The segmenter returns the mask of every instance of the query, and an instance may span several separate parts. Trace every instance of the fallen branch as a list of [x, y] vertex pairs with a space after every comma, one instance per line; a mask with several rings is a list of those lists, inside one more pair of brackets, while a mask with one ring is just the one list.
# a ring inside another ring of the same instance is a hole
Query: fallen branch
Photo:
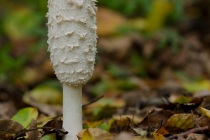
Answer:
[[207, 130], [208, 130], [208, 126], [203, 126], [205, 127], [200, 127], [191, 129], [185, 132], [171, 136], [170, 136], [164, 140], [172, 140], [178, 138], [184, 137], [190, 134], [190, 133], [194, 133], [201, 132]]
[[92, 104], [96, 102], [105, 96], [103, 95], [101, 96], [100, 96], [86, 104], [82, 105], [82, 108], [84, 108], [91, 104]]

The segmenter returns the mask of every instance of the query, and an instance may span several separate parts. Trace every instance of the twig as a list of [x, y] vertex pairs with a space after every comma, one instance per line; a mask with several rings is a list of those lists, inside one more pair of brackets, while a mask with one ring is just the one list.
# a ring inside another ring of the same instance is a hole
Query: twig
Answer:
[[182, 133], [171, 136], [170, 136], [164, 140], [170, 140], [180, 137], [184, 137], [190, 134], [191, 133], [202, 132], [200, 131], [208, 130], [208, 126], [203, 126], [205, 127], [194, 128]]
[[[82, 105], [82, 108], [84, 108], [91, 104], [95, 103], [96, 102], [105, 96], [103, 95], [101, 96], [100, 96], [86, 104]], [[60, 114], [52, 118], [52, 120], [63, 116], [63, 112], [62, 114]], [[40, 123], [42, 122], [37, 122]], [[42, 113], [43, 113], [43, 112], [42, 111]]]
[[100, 96], [86, 104], [82, 105], [82, 108], [84, 108], [91, 104], [92, 104], [96, 102], [105, 96], [103, 95], [101, 96]]
[[50, 131], [54, 132], [53, 131], [63, 135], [65, 135], [69, 133], [62, 129], [59, 129], [51, 127], [38, 127], [36, 128], [29, 129], [27, 130], [23, 130], [21, 131], [12, 138], [11, 140], [18, 138], [18, 137], [23, 135], [24, 134], [31, 131], [42, 129], [53, 129]]

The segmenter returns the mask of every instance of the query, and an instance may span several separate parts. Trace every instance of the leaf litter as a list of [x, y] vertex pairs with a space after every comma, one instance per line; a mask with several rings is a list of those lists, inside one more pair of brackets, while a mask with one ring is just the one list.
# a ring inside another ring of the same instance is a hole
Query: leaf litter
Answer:
[[[187, 19], [175, 22], [171, 25], [174, 19], [169, 19], [174, 17], [172, 11], [171, 3], [162, 0], [158, 0], [154, 4], [143, 6], [148, 8], [157, 7], [141, 17], [135, 13], [130, 15], [130, 17], [126, 17], [120, 13], [124, 8], [114, 11], [117, 7], [99, 7], [98, 20], [98, 32], [99, 36], [98, 43], [98, 52], [97, 61], [92, 79], [84, 86], [83, 93], [83, 129], [78, 135], [78, 139], [89, 140], [149, 140], [153, 139], [158, 140], [172, 139], [187, 140], [203, 140], [209, 138], [210, 125], [210, 107], [209, 103], [210, 97], [210, 62], [209, 38], [210, 33], [209, 29], [209, 15], [207, 11], [209, 2], [202, 0], [195, 2], [184, 1], [184, 12]], [[30, 50], [28, 46], [40, 40], [37, 36], [30, 35], [24, 38], [26, 32], [16, 32], [16, 19], [18, 14], [35, 15], [33, 10], [23, 5], [20, 9], [12, 12], [16, 18], [6, 18], [4, 25], [11, 25], [15, 30], [7, 31], [3, 37], [5, 40], [10, 39], [12, 47], [8, 56], [4, 54], [7, 50], [1, 53], [0, 60], [4, 65], [8, 65], [8, 69], [0, 68], [0, 78], [4, 79], [0, 86], [0, 139], [5, 140], [15, 140], [19, 139], [38, 140], [61, 140], [63, 135], [68, 134], [62, 127], [62, 101], [61, 88], [55, 77], [45, 48], [36, 53]], [[16, 70], [17, 66], [13, 66], [13, 62], [20, 62], [21, 67], [21, 71]], [[23, 56], [27, 53], [27, 63], [17, 58]], [[29, 19], [30, 26], [26, 26], [31, 30], [36, 28]], [[14, 3], [5, 1], [5, 7]], [[153, 25], [154, 21], [157, 17], [158, 23]], [[136, 2], [131, 8], [136, 6], [140, 3]], [[1, 43], [5, 46], [4, 40], [0, 39]], [[14, 68], [18, 73], [12, 72]], [[5, 78], [5, 73], [10, 76]], [[117, 6], [121, 5], [119, 0]]]

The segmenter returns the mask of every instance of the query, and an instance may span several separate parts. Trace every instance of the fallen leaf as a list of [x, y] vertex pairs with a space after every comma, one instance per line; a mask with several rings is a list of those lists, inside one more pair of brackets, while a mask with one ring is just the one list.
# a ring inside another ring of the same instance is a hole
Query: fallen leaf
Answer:
[[161, 26], [163, 26], [167, 16], [172, 12], [173, 8], [172, 3], [168, 1], [162, 0], [157, 0], [153, 2], [152, 9], [150, 13], [149, 14], [149, 15], [146, 20], [145, 28], [144, 30], [149, 33], [151, 33], [158, 30], [159, 29], [163, 27]]
[[153, 134], [155, 140], [165, 140], [164, 134], [165, 135], [169, 134], [169, 133], [164, 127], [160, 127], [160, 128], [156, 130]]
[[206, 134], [201, 134], [191, 133], [187, 136], [186, 140], [204, 140], [209, 139], [204, 135]]
[[[103, 98], [93, 104], [89, 105], [86, 110], [87, 115], [88, 114], [92, 114], [92, 119], [90, 118], [88, 119], [95, 120], [97, 120], [107, 118], [112, 116], [116, 110], [116, 109], [121, 108], [125, 105], [125, 104], [124, 100], [120, 99], [106, 98], [108, 97], [104, 98]], [[109, 110], [109, 112], [106, 111]]]
[[99, 128], [104, 130], [108, 132], [110, 131], [111, 126], [114, 121], [114, 119], [111, 119], [107, 122], [101, 121], [87, 122], [86, 121], [87, 128]]
[[164, 126], [169, 133], [179, 132], [185, 130], [187, 130], [193, 128], [195, 124], [194, 121], [197, 117], [198, 119], [198, 116], [191, 114], [175, 114], [173, 115], [169, 118]]
[[15, 9], [11, 9], [10, 11], [3, 21], [3, 25], [5, 32], [11, 40], [13, 40], [18, 41], [23, 40], [26, 38], [30, 38], [32, 35], [32, 30], [39, 24], [39, 20], [38, 18], [29, 7], [23, 6], [25, 7], [21, 6], [23, 7], [16, 7]]
[[115, 121], [125, 121], [129, 120], [131, 124], [136, 124], [140, 123], [143, 119], [144, 118], [140, 118], [134, 115], [115, 115], [112, 117], [114, 120]]
[[[32, 120], [30, 124], [29, 130], [31, 130], [32, 131], [26, 132], [27, 137], [26, 140], [38, 140], [39, 132], [37, 128], [36, 130], [37, 126], [37, 121], [33, 119]], [[33, 130], [30, 129], [35, 129]]]
[[153, 129], [156, 129], [160, 127], [161, 123], [164, 124], [165, 124], [168, 119], [172, 116], [172, 112], [170, 111], [163, 110], [157, 111], [154, 110], [152, 111], [138, 124], [137, 123], [137, 127], [139, 127], [145, 130], [149, 130], [150, 133], [150, 131], [153, 132]]
[[155, 140], [152, 138], [148, 138], [144, 136], [145, 137], [139, 136], [134, 136], [132, 140]]
[[155, 132], [159, 134], [166, 135], [170, 133], [163, 127], [161, 127], [155, 131]]
[[0, 105], [1, 110], [0, 113], [0, 118], [3, 119], [7, 119], [11, 118], [12, 115], [17, 112], [16, 107], [17, 106], [15, 106], [13, 101], [8, 101], [6, 102], [1, 102]]
[[82, 139], [80, 140], [111, 140], [113, 139], [113, 135], [101, 129], [97, 128], [87, 128], [89, 129], [85, 129], [79, 132], [78, 137]]
[[44, 134], [52, 133], [56, 133], [60, 136], [62, 136], [66, 134], [66, 132], [62, 127], [63, 122], [60, 117], [53, 119], [48, 122], [43, 126], [43, 130]]
[[123, 132], [121, 133], [117, 136], [116, 137], [114, 140], [132, 140], [133, 138], [134, 137], [130, 134], [126, 132]]
[[209, 119], [210, 117], [210, 110], [208, 110], [202, 107], [199, 108], [202, 114], [203, 115], [208, 117]]
[[[12, 138], [18, 134], [23, 131], [25, 131], [25, 129], [22, 125], [17, 122], [10, 120], [0, 120], [0, 139], [3, 140], [8, 140]], [[24, 133], [23, 134], [24, 136]]]
[[31, 85], [37, 83], [41, 81], [45, 78], [46, 75], [44, 73], [40, 73], [40, 69], [37, 67], [32, 67], [34, 68], [30, 67], [26, 67], [28, 68], [23, 69], [19, 76], [18, 75], [17, 81], [21, 84], [27, 84]]
[[58, 90], [57, 89], [46, 86], [38, 86], [31, 91], [27, 93], [23, 96], [23, 101], [28, 104], [34, 107], [35, 107], [41, 112], [50, 116], [54, 116], [58, 115], [62, 113], [62, 93]]
[[178, 96], [173, 102], [174, 103], [180, 103], [178, 104], [189, 103], [192, 99], [192, 98], [184, 96], [180, 95], [182, 96]]
[[36, 87], [32, 90], [24, 95], [24, 98], [29, 98], [39, 103], [46, 104], [62, 104], [62, 94], [60, 90], [47, 86], [38, 86]]
[[24, 102], [34, 107], [35, 107], [41, 112], [47, 115], [52, 116], [56, 116], [62, 113], [62, 106], [58, 105], [51, 105], [38, 103], [30, 98], [24, 98], [24, 100], [23, 98]]
[[203, 80], [201, 81], [188, 82], [184, 82], [183, 84], [183, 88], [187, 90], [188, 91], [193, 93], [194, 92], [202, 91], [205, 90], [210, 91], [210, 80]]
[[29, 126], [33, 118], [34, 119], [36, 120], [38, 116], [38, 110], [35, 108], [30, 107], [22, 109], [20, 111], [12, 117], [12, 120], [17, 122], [24, 126], [26, 128]]
[[44, 135], [44, 136], [39, 139], [41, 140], [56, 140], [56, 134], [47, 134], [49, 135]]
[[165, 140], [165, 137], [161, 134], [154, 132], [153, 135], [155, 140]]
[[116, 54], [114, 55], [112, 56], [118, 59], [122, 59], [126, 57], [125, 56], [129, 53], [129, 50], [132, 46], [133, 40], [134, 40], [132, 36], [119, 36], [121, 37], [109, 38], [101, 38], [98, 40], [98, 44], [106, 53], [111, 54]]
[[210, 96], [206, 96], [208, 97], [204, 97], [200, 105], [200, 107], [202, 107], [206, 109], [210, 110]]
[[86, 129], [83, 133], [81, 137], [80, 138], [80, 139], [85, 140], [94, 140], [92, 137], [92, 136], [88, 129]]
[[43, 114], [40, 114], [37, 120], [37, 125], [38, 127], [42, 127], [48, 123], [50, 121], [54, 119], [55, 118], [51, 116], [47, 116]]
[[117, 29], [121, 26], [126, 22], [126, 18], [121, 15], [118, 13], [108, 9], [101, 7], [99, 7], [97, 13], [97, 32], [99, 36], [106, 36], [111, 35], [116, 33]]
[[147, 136], [148, 134], [149, 133], [145, 130], [142, 130], [144, 129], [137, 127], [139, 128], [132, 128], [135, 133], [141, 136]]

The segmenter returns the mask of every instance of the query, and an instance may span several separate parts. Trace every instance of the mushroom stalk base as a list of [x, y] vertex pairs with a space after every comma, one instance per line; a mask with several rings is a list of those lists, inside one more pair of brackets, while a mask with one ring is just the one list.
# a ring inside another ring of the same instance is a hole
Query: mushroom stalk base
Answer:
[[82, 86], [78, 86], [76, 87], [64, 84], [63, 85], [63, 127], [68, 133], [69, 134], [65, 135], [64, 140], [78, 140], [77, 136], [79, 131], [83, 130], [82, 129]]

